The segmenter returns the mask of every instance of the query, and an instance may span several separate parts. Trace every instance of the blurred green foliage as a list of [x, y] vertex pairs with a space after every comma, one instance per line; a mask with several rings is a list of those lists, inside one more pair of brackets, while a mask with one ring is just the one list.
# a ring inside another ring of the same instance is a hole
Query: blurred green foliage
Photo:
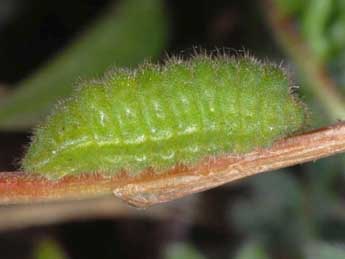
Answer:
[[18, 89], [10, 95], [0, 99], [0, 129], [15, 130], [29, 128], [36, 125], [50, 110], [56, 101], [70, 94], [77, 79], [86, 80], [99, 77], [113, 66], [132, 66], [142, 62], [146, 59], [159, 56], [166, 42], [167, 24], [161, 0], [123, 0], [119, 6], [109, 6], [106, 14], [93, 24], [90, 28], [65, 50], [49, 62], [30, 77], [26, 79], [18, 85]]
[[293, 16], [299, 25], [301, 34], [305, 41], [311, 48], [319, 59], [323, 61], [329, 61], [345, 51], [345, 1], [341, 0], [307, 0], [303, 1], [297, 0], [275, 0], [277, 3], [279, 8], [284, 14]]
[[302, 1], [300, 0], [275, 0], [278, 7], [285, 15], [292, 15], [300, 13], [305, 7], [309, 0]]
[[48, 239], [44, 239], [39, 242], [33, 252], [33, 254], [32, 258], [35, 259], [68, 259], [64, 252], [57, 242], [54, 240]]
[[305, 40], [310, 46], [319, 59], [323, 61], [329, 61], [345, 51], [345, 2], [341, 0], [310, 0], [307, 6], [303, 10], [300, 15], [302, 30], [301, 30]]
[[310, 238], [313, 232], [312, 219], [308, 214], [304, 205], [302, 189], [299, 182], [286, 171], [278, 171], [257, 176], [249, 180], [249, 185], [252, 192], [250, 197], [238, 201], [236, 205], [230, 213], [230, 219], [233, 220], [239, 231], [247, 236], [261, 241], [267, 247], [271, 250], [286, 250], [286, 253], [293, 258], [301, 254], [302, 248], [300, 245]]
[[253, 241], [249, 241], [243, 245], [238, 252], [234, 259], [268, 259], [270, 258], [266, 252], [264, 247], [262, 246], [264, 245], [259, 242]]
[[206, 259], [197, 249], [190, 244], [186, 243], [170, 243], [165, 250], [165, 255], [162, 257], [165, 259]]
[[293, 17], [297, 25], [298, 30], [304, 41], [310, 48], [318, 61], [324, 63], [332, 69], [334, 77], [337, 79], [339, 84], [345, 85], [345, 1], [341, 0], [307, 0], [303, 1], [297, 0], [275, 0], [282, 12]]
[[322, 242], [314, 242], [305, 246], [305, 258], [308, 259], [344, 259], [345, 257], [345, 247], [344, 245], [336, 244], [329, 244]]

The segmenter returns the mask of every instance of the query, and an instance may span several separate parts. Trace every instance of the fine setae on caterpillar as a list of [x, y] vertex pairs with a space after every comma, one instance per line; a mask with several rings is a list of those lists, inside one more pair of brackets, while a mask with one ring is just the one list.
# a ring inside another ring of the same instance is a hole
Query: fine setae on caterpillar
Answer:
[[85, 82], [76, 89], [72, 97], [59, 103], [53, 112], [41, 126], [36, 129], [30, 146], [22, 162], [22, 167], [24, 171], [43, 175], [51, 179], [58, 179], [66, 175], [76, 175], [84, 173], [100, 173], [106, 176], [114, 176], [123, 170], [133, 177], [149, 167], [158, 173], [177, 164], [191, 165], [203, 158], [230, 153], [244, 153], [259, 147], [268, 147], [276, 140], [298, 132], [303, 128], [306, 116], [304, 106], [292, 92], [285, 72], [278, 66], [268, 63], [262, 63], [250, 57], [234, 58], [222, 56], [210, 57], [203, 55], [198, 55], [186, 61], [174, 57], [162, 65], [145, 64], [134, 70], [118, 69], [108, 74], [101, 80]]

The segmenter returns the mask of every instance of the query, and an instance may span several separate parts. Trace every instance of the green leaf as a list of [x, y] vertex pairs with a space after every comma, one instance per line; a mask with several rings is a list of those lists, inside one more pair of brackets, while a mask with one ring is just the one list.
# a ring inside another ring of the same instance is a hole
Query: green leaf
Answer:
[[56, 101], [70, 94], [76, 81], [81, 79], [83, 80], [97, 77], [113, 66], [131, 66], [142, 62], [149, 57], [157, 57], [161, 52], [165, 44], [166, 23], [162, 8], [162, 0], [125, 0], [121, 6], [116, 6], [116, 13], [111, 5], [107, 13], [91, 26], [89, 30], [57, 56], [40, 69], [33, 75], [20, 83], [14, 93], [0, 100], [0, 129], [15, 130], [34, 126], [49, 112]]

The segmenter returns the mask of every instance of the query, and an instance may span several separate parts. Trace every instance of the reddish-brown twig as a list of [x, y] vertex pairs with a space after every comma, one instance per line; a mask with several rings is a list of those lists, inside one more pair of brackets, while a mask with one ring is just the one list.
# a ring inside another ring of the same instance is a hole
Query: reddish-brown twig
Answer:
[[9, 203], [43, 201], [66, 199], [83, 199], [112, 193], [128, 203], [138, 207], [147, 207], [159, 203], [165, 202], [208, 189], [249, 176], [263, 172], [314, 160], [345, 151], [345, 122], [336, 125], [278, 141], [269, 148], [256, 150], [249, 153], [238, 155], [232, 154], [204, 159], [194, 166], [177, 166], [165, 172], [153, 172], [149, 170], [142, 173], [137, 177], [130, 177], [124, 173], [118, 176], [106, 177], [95, 174], [85, 174], [81, 176], [67, 176], [57, 181], [52, 181], [42, 177], [27, 174], [20, 172], [0, 173], [0, 203]]

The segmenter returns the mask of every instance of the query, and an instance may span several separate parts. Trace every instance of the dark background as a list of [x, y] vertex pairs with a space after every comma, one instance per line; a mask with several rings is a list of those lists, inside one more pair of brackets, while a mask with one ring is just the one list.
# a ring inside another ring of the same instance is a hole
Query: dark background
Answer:
[[[299, 166], [286, 170], [282, 175], [277, 172], [269, 173], [265, 176], [258, 176], [250, 183], [248, 179], [196, 195], [199, 203], [195, 212], [197, 220], [186, 219], [184, 213], [172, 215], [166, 219], [114, 217], [113, 219], [83, 219], [41, 227], [30, 227], [0, 232], [0, 258], [33, 258], [31, 253], [38, 241], [46, 237], [52, 237], [60, 243], [70, 257], [74, 259], [99, 258], [137, 258], [146, 259], [163, 258], [164, 250], [168, 244], [179, 241], [193, 244], [197, 250], [208, 258], [230, 258], [246, 240], [259, 239], [264, 241], [272, 258], [300, 258], [294, 256], [298, 240], [309, 232], [309, 225], [315, 223], [318, 227], [318, 238], [326, 239], [330, 242], [343, 242], [345, 230], [344, 218], [321, 217], [313, 216], [313, 201], [307, 199], [302, 208], [295, 201], [295, 192], [289, 196], [296, 188], [299, 195], [309, 188], [309, 176], [315, 168], [328, 168], [329, 163], [336, 167], [339, 161], [331, 159], [324, 163], [318, 163], [305, 167]], [[57, 1], [35, 0], [0, 0], [0, 84], [9, 89], [14, 89], [17, 83], [34, 71], [61, 50], [101, 12], [109, 1], [103, 0], [61, 0]], [[276, 44], [262, 16], [262, 11], [256, 2], [251, 0], [189, 0], [168, 0], [165, 5], [170, 24], [169, 42], [164, 53], [185, 55], [192, 52], [194, 47], [210, 50], [221, 48], [230, 53], [248, 51], [258, 57], [269, 59], [289, 66], [290, 62]], [[0, 132], [0, 171], [11, 171], [17, 169], [17, 162], [22, 156], [30, 137], [31, 132]], [[273, 205], [264, 199], [241, 203], [245, 199], [254, 197], [256, 192], [260, 193], [272, 187], [265, 195], [274, 200]], [[338, 195], [343, 197], [344, 192], [338, 176], [329, 179], [332, 191], [338, 191]], [[240, 220], [232, 221], [233, 207], [246, 207], [245, 213], [236, 218], [243, 218], [244, 226], [238, 227]], [[323, 201], [318, 204], [320, 212], [325, 210], [322, 206], [326, 199], [322, 196]], [[332, 175], [337, 175], [343, 168], [339, 166]], [[196, 207], [186, 205], [182, 210], [188, 210]], [[298, 202], [306, 198], [298, 196]], [[273, 174], [280, 175], [272, 178]]]

